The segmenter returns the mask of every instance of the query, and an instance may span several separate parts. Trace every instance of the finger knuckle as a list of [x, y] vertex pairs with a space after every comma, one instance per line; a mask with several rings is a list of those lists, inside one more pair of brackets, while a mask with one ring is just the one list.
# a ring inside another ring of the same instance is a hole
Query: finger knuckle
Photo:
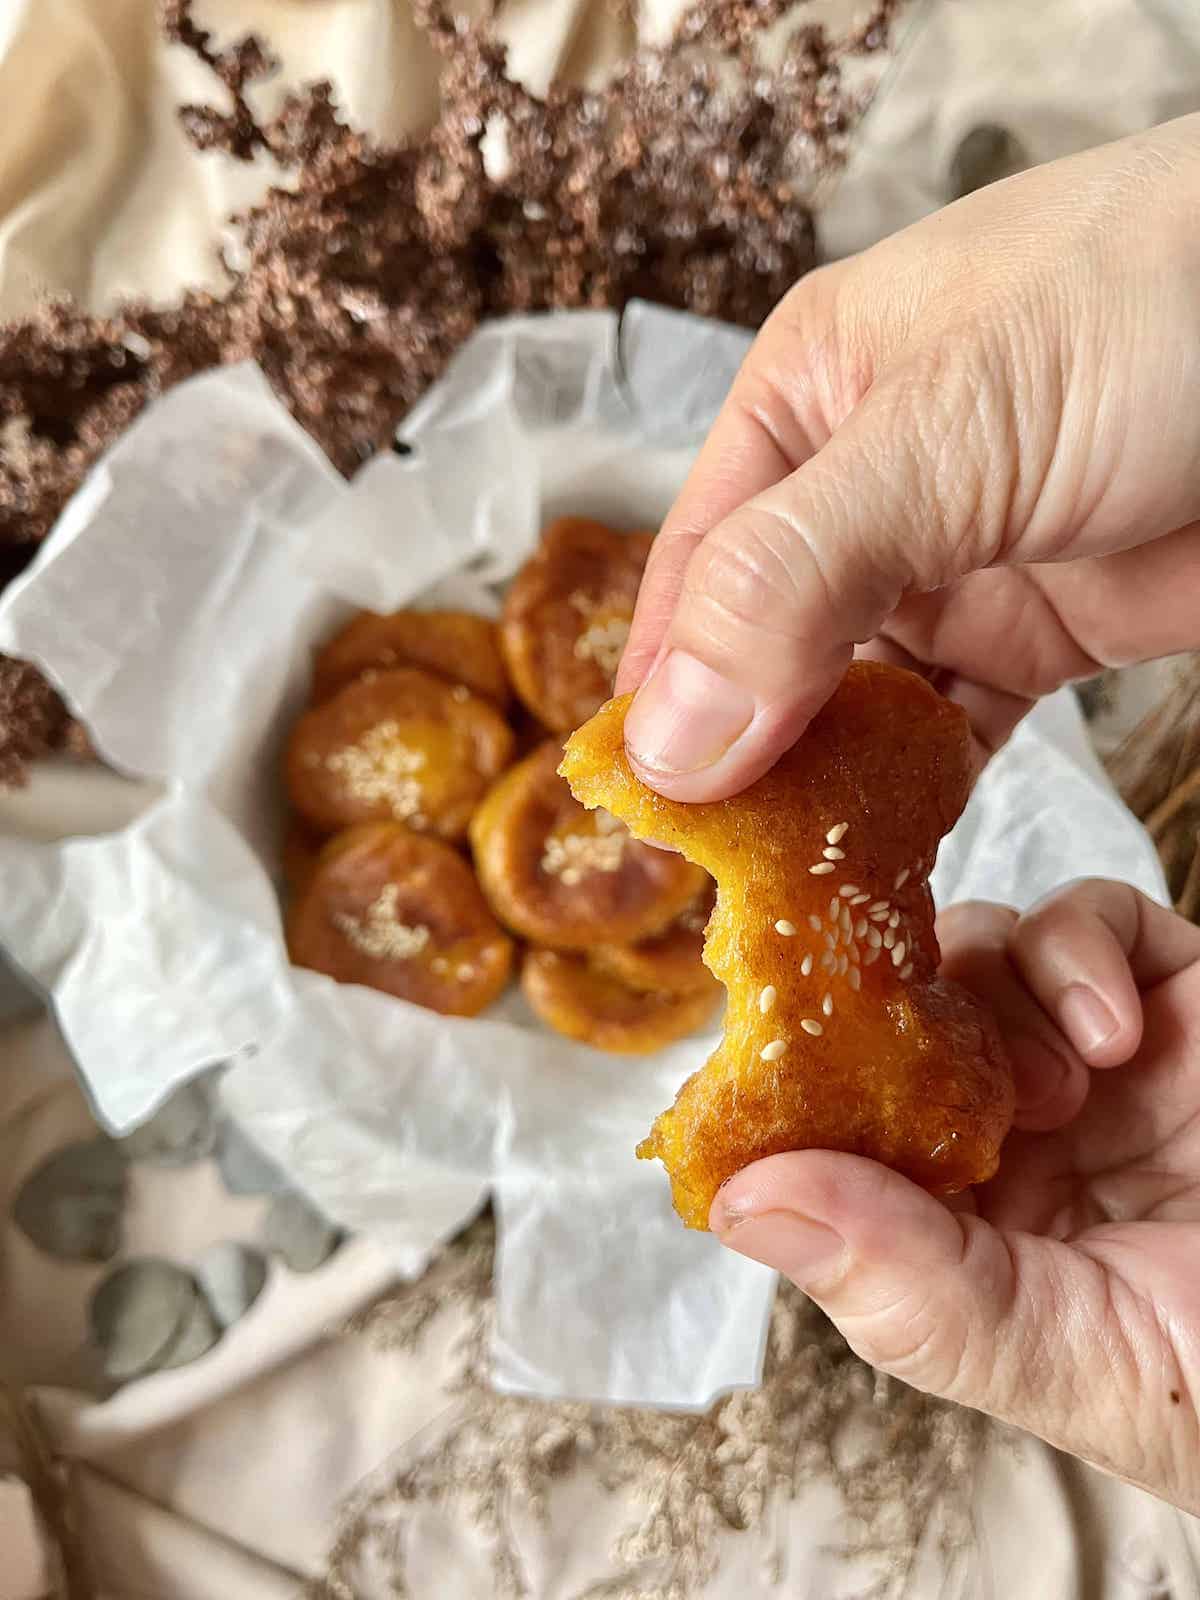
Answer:
[[798, 557], [796, 538], [791, 528], [772, 515], [749, 509], [714, 532], [697, 550], [684, 583], [687, 597], [721, 613], [736, 629], [795, 634], [805, 605], [794, 568]]

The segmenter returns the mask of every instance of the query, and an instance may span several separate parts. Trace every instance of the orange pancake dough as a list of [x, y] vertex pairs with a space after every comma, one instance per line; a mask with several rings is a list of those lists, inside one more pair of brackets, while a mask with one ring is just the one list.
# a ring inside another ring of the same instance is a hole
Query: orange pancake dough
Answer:
[[548, 730], [565, 734], [592, 715], [609, 696], [627, 638], [640, 582], [652, 539], [649, 533], [623, 534], [600, 523], [581, 518], [562, 518], [547, 527], [537, 553], [524, 565], [507, 592], [500, 628], [500, 643], [512, 682], [522, 701]]
[[480, 883], [495, 913], [507, 926], [531, 942], [552, 947], [580, 949], [598, 944], [630, 942], [658, 933], [690, 906], [703, 886], [704, 874], [681, 858], [634, 841], [623, 824], [605, 812], [589, 812], [574, 799], [556, 769], [562, 757], [562, 745], [552, 739], [509, 770], [487, 796], [471, 823], [470, 836]]
[[937, 1194], [951, 1194], [991, 1176], [1014, 1110], [1011, 1073], [993, 1019], [968, 992], [936, 975], [939, 957], [927, 880], [939, 841], [961, 813], [972, 781], [969, 731], [965, 715], [912, 673], [881, 665], [855, 662], [834, 697], [778, 765], [738, 797], [691, 806], [663, 799], [635, 779], [623, 750], [623, 725], [629, 697], [613, 701], [568, 741], [561, 770], [585, 805], [605, 807], [638, 834], [674, 845], [716, 877], [718, 900], [707, 931], [704, 960], [728, 990], [724, 1037], [706, 1065], [682, 1086], [673, 1108], [662, 1114], [637, 1154], [665, 1162], [677, 1211], [689, 1226], [703, 1229], [720, 1183], [753, 1161], [774, 1153], [814, 1147], [864, 1154], [898, 1170]]
[[367, 820], [389, 820], [451, 840], [460, 839], [486, 788], [510, 761], [514, 741], [511, 729], [491, 703], [420, 670], [396, 668], [351, 683], [298, 719], [285, 757], [286, 784], [294, 808], [309, 825], [325, 834]]
[[504, 710], [510, 696], [508, 679], [500, 653], [496, 625], [484, 617], [460, 611], [404, 611], [383, 615], [368, 611], [360, 612], [316, 654], [313, 672], [313, 702], [318, 703], [366, 672], [400, 666], [420, 668], [454, 684], [460, 684]]
[[711, 989], [680, 994], [644, 992], [598, 970], [588, 955], [535, 949], [526, 954], [521, 975], [521, 987], [533, 1011], [547, 1026], [568, 1037], [612, 1053], [648, 1054], [694, 1031], [711, 1018], [720, 999], [719, 988], [710, 978]]
[[474, 1016], [495, 1000], [509, 981], [514, 948], [489, 911], [468, 865], [453, 848], [389, 822], [352, 827], [327, 844], [306, 884], [299, 890], [287, 920], [288, 951], [294, 963], [347, 983], [363, 984], [447, 1015]]

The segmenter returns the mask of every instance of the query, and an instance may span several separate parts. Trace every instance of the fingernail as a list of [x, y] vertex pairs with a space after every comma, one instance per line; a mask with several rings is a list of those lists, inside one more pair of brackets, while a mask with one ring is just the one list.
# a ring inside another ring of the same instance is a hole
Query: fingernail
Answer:
[[719, 1208], [720, 1214], [710, 1218], [710, 1225], [723, 1245], [779, 1271], [801, 1287], [826, 1279], [839, 1268], [845, 1257], [845, 1244], [841, 1237], [829, 1227], [793, 1213], [778, 1211], [769, 1211], [738, 1219], [737, 1213]]
[[1095, 991], [1083, 985], [1072, 985], [1065, 990], [1059, 1001], [1059, 1011], [1061, 1022], [1068, 1036], [1081, 1053], [1088, 1054], [1100, 1048], [1117, 1032], [1119, 1024], [1113, 1012]]
[[754, 713], [753, 697], [686, 652], [674, 650], [668, 654], [637, 695], [625, 721], [625, 741], [632, 757], [647, 770], [669, 774], [689, 773], [712, 765], [730, 748], [751, 721]]

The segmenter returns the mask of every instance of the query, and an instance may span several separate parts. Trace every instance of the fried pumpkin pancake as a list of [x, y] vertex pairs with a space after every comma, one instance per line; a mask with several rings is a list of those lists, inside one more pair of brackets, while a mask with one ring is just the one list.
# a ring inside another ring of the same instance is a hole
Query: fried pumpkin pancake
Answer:
[[291, 894], [298, 893], [307, 883], [315, 870], [324, 840], [294, 816], [289, 818], [285, 828], [281, 853], [281, 864], [284, 883]]
[[636, 944], [600, 946], [590, 952], [591, 964], [596, 971], [606, 973], [637, 990], [670, 994], [683, 994], [699, 992], [719, 993], [721, 987], [703, 963], [704, 931], [715, 900], [715, 886], [710, 882], [698, 900], [660, 934]]
[[629, 696], [613, 701], [567, 742], [562, 770], [584, 804], [604, 806], [639, 834], [674, 845], [713, 874], [718, 900], [708, 927], [704, 960], [728, 990], [724, 1037], [706, 1065], [682, 1086], [673, 1108], [661, 1114], [637, 1154], [664, 1160], [677, 1209], [688, 1226], [705, 1229], [712, 1199], [722, 1182], [746, 1165], [773, 1153], [813, 1147], [864, 1154], [898, 1170], [936, 1194], [950, 1194], [991, 1177], [1014, 1110], [1011, 1074], [994, 1022], [973, 996], [939, 975], [928, 877], [939, 841], [960, 814], [972, 781], [966, 716], [914, 674], [878, 664], [856, 663], [799, 742], [745, 792], [726, 801], [686, 805], [659, 797], [633, 775], [624, 752], [623, 727]]
[[547, 527], [537, 553], [524, 565], [507, 592], [500, 628], [500, 643], [509, 674], [520, 698], [549, 731], [567, 733], [592, 715], [609, 696], [627, 638], [640, 582], [652, 539], [649, 533], [624, 534], [584, 518], [562, 518]]
[[470, 817], [486, 789], [511, 758], [514, 735], [491, 703], [418, 669], [395, 668], [349, 684], [298, 719], [285, 758], [286, 783], [293, 806], [307, 824], [326, 833], [368, 820], [390, 820], [452, 840], [463, 837]]
[[343, 982], [366, 985], [447, 1015], [474, 1016], [491, 1003], [504, 989], [512, 968], [513, 946], [489, 910], [468, 865], [456, 851], [437, 840], [419, 837], [395, 823], [370, 823], [347, 830], [327, 843], [307, 884], [298, 894], [287, 920], [288, 951], [293, 962]]
[[367, 671], [402, 666], [419, 668], [470, 690], [504, 710], [510, 697], [508, 678], [500, 653], [496, 625], [484, 617], [460, 611], [401, 611], [390, 614], [361, 611], [315, 655], [313, 671], [313, 703], [318, 703]]
[[556, 769], [562, 757], [561, 743], [551, 739], [507, 772], [489, 793], [472, 821], [470, 835], [481, 885], [494, 911], [510, 928], [533, 943], [568, 949], [634, 941], [660, 932], [695, 900], [705, 875], [678, 856], [635, 842], [621, 822], [603, 812], [589, 812], [574, 799]]
[[647, 1054], [695, 1031], [711, 1017], [719, 1000], [719, 986], [678, 995], [640, 991], [597, 969], [588, 955], [546, 950], [530, 950], [522, 962], [521, 987], [532, 1009], [543, 1023], [567, 1037], [616, 1054]]

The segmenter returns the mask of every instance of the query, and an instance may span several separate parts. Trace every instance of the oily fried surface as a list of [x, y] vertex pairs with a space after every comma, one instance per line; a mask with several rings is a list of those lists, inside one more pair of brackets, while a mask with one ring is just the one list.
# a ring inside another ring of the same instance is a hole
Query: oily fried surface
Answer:
[[720, 999], [719, 986], [674, 995], [640, 991], [597, 969], [588, 955], [546, 950], [530, 950], [522, 963], [521, 988], [538, 1018], [560, 1034], [613, 1053], [642, 1054], [652, 1052], [694, 1031], [711, 1017]]
[[702, 992], [720, 993], [720, 986], [703, 962], [704, 931], [715, 901], [715, 885], [710, 881], [698, 899], [660, 934], [636, 944], [599, 946], [589, 953], [594, 970], [605, 973], [638, 990], [671, 994]]
[[519, 572], [506, 594], [499, 639], [511, 680], [522, 701], [548, 730], [567, 733], [592, 715], [610, 695], [617, 666], [626, 641], [641, 578], [652, 538], [649, 533], [624, 534], [588, 519], [562, 518], [548, 526], [537, 552]]
[[504, 709], [509, 699], [509, 684], [499, 648], [496, 625], [486, 618], [466, 612], [441, 610], [423, 612], [405, 610], [390, 614], [361, 611], [314, 656], [312, 701], [319, 702], [365, 672], [400, 666], [417, 667], [466, 688]]
[[367, 820], [390, 820], [452, 840], [462, 837], [472, 814], [491, 780], [509, 763], [514, 735], [498, 711], [487, 701], [418, 669], [396, 668], [352, 682], [298, 719], [285, 755], [285, 778], [292, 805], [307, 824], [326, 833]]
[[638, 1154], [664, 1160], [677, 1210], [690, 1227], [705, 1228], [712, 1198], [723, 1181], [755, 1159], [810, 1146], [863, 1154], [902, 1172], [935, 1193], [950, 1194], [992, 1175], [1013, 1110], [1012, 1076], [993, 1021], [972, 995], [935, 975], [939, 957], [927, 880], [937, 846], [966, 803], [971, 774], [967, 718], [915, 675], [887, 666], [857, 662], [798, 744], [743, 794], [722, 802], [686, 805], [658, 797], [633, 776], [623, 749], [623, 726], [628, 697], [613, 701], [568, 741], [561, 769], [584, 804], [604, 806], [638, 834], [673, 844], [713, 874], [719, 890], [705, 945], [705, 961], [728, 990], [724, 1037], [706, 1065], [682, 1086], [674, 1107], [661, 1115]]
[[641, 939], [660, 931], [691, 904], [703, 884], [704, 874], [681, 858], [636, 842], [616, 819], [603, 812], [589, 812], [575, 800], [556, 769], [562, 757], [561, 743], [551, 739], [507, 772], [490, 791], [471, 822], [470, 836], [480, 883], [494, 911], [506, 925], [532, 942], [553, 947], [575, 948]]
[[468, 865], [451, 847], [392, 823], [371, 823], [350, 829], [328, 842], [305, 885], [298, 890], [286, 924], [291, 960], [342, 982], [366, 985], [445, 1014], [473, 1017], [491, 1003], [507, 984], [513, 957], [513, 944], [492, 917]]

